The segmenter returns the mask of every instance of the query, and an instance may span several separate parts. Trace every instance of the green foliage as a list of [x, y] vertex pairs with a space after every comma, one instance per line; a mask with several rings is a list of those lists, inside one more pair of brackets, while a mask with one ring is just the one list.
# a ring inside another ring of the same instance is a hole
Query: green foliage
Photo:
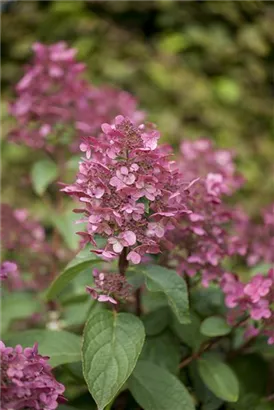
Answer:
[[83, 372], [89, 389], [98, 406], [99, 410], [102, 410], [114, 398], [128, 378], [133, 370], [135, 366], [143, 345], [145, 336], [144, 328], [141, 321], [136, 317], [127, 313], [123, 313], [109, 312], [105, 311], [91, 316], [88, 320], [85, 327], [83, 339]]
[[195, 351], [198, 350], [201, 345], [207, 338], [201, 334], [200, 329], [201, 321], [197, 314], [191, 312], [190, 316], [191, 322], [188, 324], [182, 324], [174, 317], [173, 317], [170, 325], [175, 334], [179, 337], [180, 340]]
[[64, 242], [69, 249], [76, 251], [78, 249], [79, 237], [75, 233], [82, 230], [83, 224], [76, 224], [75, 222], [80, 219], [78, 214], [74, 214], [70, 209], [62, 214], [58, 214], [53, 211], [51, 213], [51, 219], [53, 223], [53, 226], [55, 226], [60, 234], [62, 235]]
[[231, 327], [229, 326], [224, 318], [215, 316], [216, 317], [212, 316], [204, 320], [201, 325], [200, 332], [204, 335], [209, 337], [213, 337], [226, 335], [230, 333], [231, 331]]
[[[78, 248], [78, 239], [75, 233], [80, 228], [72, 222], [79, 218], [69, 210], [64, 197], [66, 212], [61, 213], [55, 203], [59, 170], [55, 163], [39, 152], [7, 142], [6, 135], [13, 125], [7, 113], [14, 86], [23, 73], [23, 66], [31, 57], [31, 46], [34, 41], [52, 43], [62, 39], [79, 50], [78, 58], [88, 64], [87, 78], [95, 85], [106, 84], [129, 91], [140, 101], [140, 105], [148, 114], [148, 118], [159, 126], [163, 139], [178, 149], [181, 139], [208, 136], [219, 148], [228, 147], [235, 149], [238, 167], [248, 182], [238, 195], [239, 203], [256, 217], [261, 207], [272, 200], [274, 188], [270, 175], [273, 169], [274, 140], [271, 133], [272, 109], [273, 6], [267, 1], [199, 2], [198, 6], [191, 2], [149, 2], [98, 2], [70, 1], [34, 2], [9, 2], [2, 16], [2, 57], [3, 125], [2, 164], [3, 168], [2, 199], [18, 208], [25, 207], [43, 220], [49, 242], [53, 240], [53, 230], [57, 231], [67, 253], [56, 262], [56, 272], [61, 272], [46, 292], [46, 301], [31, 291], [2, 292], [2, 335], [7, 345], [31, 346], [38, 341], [40, 354], [50, 356], [50, 363], [66, 385], [66, 394], [72, 397], [68, 404], [59, 406], [60, 410], [95, 409], [95, 404], [87, 389], [81, 369], [80, 345], [82, 330], [86, 321], [83, 344], [83, 373], [89, 389], [101, 410], [121, 408], [133, 410], [140, 406], [145, 410], [193, 410], [195, 405], [202, 410], [270, 410], [274, 408], [267, 398], [273, 378], [268, 362], [274, 358], [274, 349], [263, 336], [248, 346], [247, 354], [241, 356], [241, 347], [244, 342], [242, 329], [232, 331], [222, 318], [226, 311], [221, 290], [215, 287], [204, 289], [194, 285], [188, 297], [186, 283], [175, 271], [157, 266], [128, 268], [127, 279], [134, 289], [142, 288], [142, 314], [140, 319], [133, 315], [134, 296], [125, 304], [118, 304], [118, 310], [132, 313], [110, 312], [108, 304], [99, 304], [88, 296], [84, 287], [92, 282], [92, 267], [102, 262], [87, 246], [73, 260], [71, 255]], [[59, 180], [70, 183], [74, 178], [80, 156], [74, 155], [66, 159], [67, 172]], [[200, 354], [212, 337], [220, 337], [221, 343], [213, 346], [222, 356], [212, 353]], [[32, 315], [36, 313], [41, 313], [41, 329], [23, 330], [33, 326]], [[262, 264], [242, 274], [265, 273], [270, 265]], [[51, 314], [57, 316], [58, 331], [48, 330]], [[230, 348], [233, 358], [228, 364], [221, 360]], [[179, 363], [190, 357], [189, 365], [180, 371]], [[60, 136], [64, 144], [69, 135], [69, 130]], [[147, 209], [148, 200], [141, 200]], [[18, 255], [10, 253], [11, 261]]]
[[33, 166], [31, 171], [31, 175], [33, 187], [35, 191], [39, 196], [43, 195], [50, 183], [52, 183], [57, 178], [58, 174], [58, 170], [56, 164], [52, 160], [46, 159], [48, 160], [41, 160], [35, 163]]
[[189, 323], [189, 305], [187, 287], [185, 282], [183, 278], [179, 276], [174, 270], [167, 269], [157, 265], [149, 265], [151, 266], [142, 267], [142, 272], [146, 278], [146, 284], [149, 291], [154, 292], [160, 292], [164, 293], [167, 298], [168, 302], [178, 319], [180, 323]]
[[144, 410], [194, 410], [194, 403], [189, 393], [185, 387], [180, 381], [180, 380], [163, 368], [151, 362], [140, 360], [133, 372], [128, 382], [128, 385], [131, 392], [136, 401], [141, 405]]
[[142, 351], [140, 359], [153, 362], [159, 366], [165, 368], [174, 374], [177, 374], [178, 372], [180, 360], [180, 344], [178, 339], [167, 330], [159, 335], [151, 337], [147, 337]]
[[81, 356], [81, 338], [75, 334], [64, 331], [58, 331], [39, 329], [32, 329], [10, 335], [6, 342], [8, 346], [15, 346], [20, 343], [24, 347], [34, 346], [32, 345], [37, 342], [39, 346], [39, 353], [50, 357], [49, 363], [54, 367], [58, 366], [62, 364], [76, 362], [80, 360]]
[[12, 321], [27, 318], [37, 312], [41, 311], [41, 304], [38, 299], [37, 299], [30, 293], [17, 292], [15, 293], [7, 294], [2, 298], [1, 313], [1, 330], [4, 334], [8, 329], [12, 322]]
[[199, 373], [203, 381], [208, 388], [218, 397], [226, 401], [231, 402], [237, 402], [239, 395], [239, 384], [238, 380], [236, 376], [229, 366], [225, 363], [217, 356], [211, 353], [207, 353], [209, 354], [204, 354], [202, 358], [198, 360], [198, 365]]
[[169, 309], [167, 307], [163, 306], [156, 310], [152, 311], [147, 314], [142, 318], [146, 333], [147, 336], [154, 336], [162, 332], [167, 326], [169, 321], [170, 315]]
[[90, 247], [86, 247], [86, 248], [80, 251], [76, 256], [66, 267], [63, 271], [54, 281], [51, 285], [46, 294], [46, 298], [49, 300], [52, 299], [58, 295], [64, 287], [68, 285], [70, 281], [72, 281], [76, 276], [82, 272], [87, 268], [100, 263], [100, 259], [93, 253], [90, 252]]

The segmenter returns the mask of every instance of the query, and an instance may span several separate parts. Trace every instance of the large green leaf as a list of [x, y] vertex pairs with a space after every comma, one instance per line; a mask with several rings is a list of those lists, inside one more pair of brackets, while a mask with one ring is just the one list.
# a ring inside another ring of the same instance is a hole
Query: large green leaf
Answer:
[[180, 356], [181, 358], [180, 345], [179, 341], [170, 331], [166, 331], [158, 335], [151, 337], [147, 337], [141, 354], [140, 359], [141, 360], [151, 361], [159, 366], [164, 367], [172, 373], [177, 374], [179, 370]]
[[191, 322], [188, 324], [181, 324], [178, 320], [173, 314], [170, 324], [170, 326], [174, 333], [178, 336], [181, 341], [194, 350], [198, 350], [201, 344], [208, 338], [201, 334], [200, 329], [200, 320], [197, 314], [190, 312], [190, 316]]
[[165, 369], [151, 362], [140, 360], [137, 364], [131, 376], [128, 381], [128, 386], [134, 398], [144, 410], [193, 410], [195, 409], [193, 401], [189, 393], [185, 387], [180, 381], [179, 379]]
[[215, 316], [213, 316], [208, 318], [203, 321], [200, 328], [200, 332], [204, 335], [209, 337], [213, 337], [226, 335], [230, 333], [232, 329], [231, 328], [227, 323], [225, 319], [221, 317]]
[[36, 341], [38, 344], [38, 350], [40, 354], [51, 357], [49, 363], [54, 367], [67, 363], [76, 362], [81, 359], [81, 338], [75, 334], [64, 331], [57, 331], [41, 329], [33, 329], [30, 330], [14, 333], [6, 340], [7, 346], [13, 346], [20, 344], [24, 347], [31, 347]]
[[5, 295], [2, 300], [1, 325], [2, 333], [8, 330], [10, 323], [14, 320], [19, 319], [23, 319], [29, 317], [36, 312], [40, 311], [41, 305], [39, 301], [34, 294], [28, 293], [19, 292], [15, 292]]
[[204, 354], [202, 358], [198, 360], [198, 367], [199, 373], [203, 381], [210, 390], [218, 397], [226, 401], [231, 402], [237, 402], [239, 395], [239, 383], [237, 378], [235, 374], [229, 366], [225, 363], [216, 355], [209, 353], [208, 354]]
[[189, 312], [189, 307], [188, 292], [186, 284], [183, 278], [178, 275], [174, 270], [167, 269], [163, 267], [156, 265], [150, 265], [141, 269], [146, 278], [147, 287], [150, 291], [155, 292], [162, 292], [167, 296], [168, 302], [178, 319], [180, 323], [190, 323]]
[[134, 315], [127, 313], [120, 313], [105, 311], [91, 316], [87, 322], [84, 331], [82, 355], [83, 353], [83, 372], [89, 389], [100, 410], [104, 408], [115, 396], [121, 388], [132, 372], [142, 349], [145, 337], [144, 327], [141, 321]]
[[66, 267], [63, 271], [55, 280], [51, 285], [46, 294], [46, 299], [48, 300], [52, 299], [58, 295], [65, 286], [80, 273], [84, 271], [87, 268], [98, 264], [103, 261], [98, 258], [95, 254], [90, 252], [90, 247], [86, 247], [86, 248], [80, 251], [76, 256]]
[[31, 176], [33, 187], [35, 191], [38, 195], [42, 195], [45, 191], [50, 183], [54, 181], [57, 178], [58, 174], [58, 170], [56, 164], [51, 160], [47, 159], [36, 162], [33, 166], [31, 172]]
[[163, 306], [156, 310], [150, 312], [141, 318], [145, 327], [146, 335], [149, 336], [154, 336], [162, 332], [168, 325], [170, 314], [169, 308], [165, 306]]

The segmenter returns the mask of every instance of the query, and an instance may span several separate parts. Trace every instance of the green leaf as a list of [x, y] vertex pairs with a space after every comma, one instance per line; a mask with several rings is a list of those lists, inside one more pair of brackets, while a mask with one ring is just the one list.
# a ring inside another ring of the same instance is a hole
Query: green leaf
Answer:
[[142, 271], [146, 278], [146, 284], [148, 289], [152, 292], [162, 292], [167, 296], [168, 302], [178, 319], [180, 323], [190, 323], [189, 313], [189, 309], [188, 292], [186, 284], [183, 278], [178, 275], [175, 270], [170, 270], [160, 266], [155, 265], [151, 265], [146, 267], [143, 267]]
[[226, 335], [230, 333], [232, 329], [231, 328], [227, 323], [225, 319], [221, 317], [215, 316], [213, 316], [208, 318], [203, 321], [200, 328], [200, 332], [204, 335], [209, 337], [213, 337]]
[[199, 373], [203, 381], [210, 390], [218, 397], [226, 401], [231, 402], [237, 402], [239, 395], [239, 383], [237, 377], [228, 365], [222, 361], [221, 361], [219, 357], [213, 354], [204, 354], [201, 359], [198, 360], [198, 367]]
[[145, 360], [150, 361], [158, 365], [167, 369], [172, 373], [177, 374], [178, 372], [181, 354], [180, 353], [180, 344], [178, 339], [169, 331], [165, 331], [165, 332], [159, 335], [152, 337], [147, 337], [139, 360]]
[[67, 306], [64, 307], [64, 313], [62, 319], [64, 323], [64, 327], [77, 326], [84, 324], [87, 318], [89, 312], [94, 306], [96, 302], [95, 300], [91, 298], [88, 294], [87, 296], [87, 300], [85, 302], [79, 303], [72, 303]]
[[141, 318], [145, 327], [146, 335], [149, 336], [154, 336], [162, 332], [168, 325], [168, 323], [170, 315], [169, 308], [164, 306], [160, 308], [151, 312], [150, 312]]
[[52, 299], [61, 292], [62, 289], [79, 274], [89, 267], [93, 266], [102, 262], [102, 260], [98, 258], [95, 254], [90, 252], [91, 247], [87, 247], [80, 251], [72, 261], [68, 264], [64, 270], [54, 281], [49, 288], [46, 293], [46, 299], [48, 300]]
[[187, 390], [177, 377], [176, 377], [163, 368], [151, 362], [139, 360], [131, 376], [128, 381], [128, 387], [134, 398], [141, 407], [145, 410], [193, 410], [195, 409], [192, 398]]
[[269, 345], [267, 342], [267, 337], [259, 335], [255, 340], [250, 349], [252, 352], [256, 352], [260, 354], [264, 357], [269, 360], [274, 358], [274, 345]]
[[134, 315], [127, 313], [120, 313], [104, 311], [90, 317], [85, 326], [82, 352], [83, 356], [83, 371], [89, 390], [97, 404], [99, 410], [103, 409], [116, 395], [132, 372], [142, 349], [145, 337], [145, 332], [142, 322]]
[[38, 350], [40, 354], [50, 357], [49, 363], [54, 367], [62, 364], [76, 362], [81, 360], [81, 338], [75, 334], [64, 331], [58, 331], [39, 329], [32, 329], [12, 334], [5, 343], [9, 346], [13, 346], [20, 344], [24, 347], [31, 347], [36, 341], [38, 344]]
[[200, 376], [198, 372], [197, 363], [198, 362], [194, 361], [189, 365], [188, 372], [189, 376], [190, 376], [194, 392], [195, 392], [195, 397], [202, 403], [201, 410], [215, 410], [219, 409], [222, 405], [224, 401], [220, 399], [215, 396], [205, 385]]
[[224, 295], [220, 288], [211, 287], [207, 288], [200, 288], [194, 289], [191, 293], [191, 302], [192, 306], [195, 306], [195, 310], [201, 317], [205, 318], [209, 316], [218, 315], [224, 316], [226, 312], [226, 308], [224, 302]]
[[57, 178], [58, 174], [58, 170], [56, 164], [51, 160], [47, 159], [36, 162], [33, 166], [31, 172], [31, 176], [33, 187], [35, 191], [38, 195], [42, 195], [46, 190], [49, 184], [51, 183]]
[[237, 376], [240, 384], [240, 395], [238, 403], [242, 402], [248, 394], [256, 394], [259, 398], [267, 395], [268, 366], [268, 363], [258, 354], [246, 354], [237, 356], [230, 362], [230, 365]]
[[179, 322], [175, 316], [173, 316], [171, 321], [170, 326], [173, 331], [179, 338], [183, 342], [192, 349], [197, 351], [202, 343], [208, 338], [200, 333], [200, 320], [197, 314], [190, 312], [191, 323], [187, 324], [183, 324], [179, 323]]
[[79, 237], [76, 232], [83, 230], [84, 223], [79, 224], [75, 224], [76, 221], [79, 220], [79, 214], [75, 214], [70, 210], [62, 214], [57, 214], [51, 211], [51, 219], [53, 224], [57, 229], [62, 236], [66, 245], [72, 250], [77, 250], [79, 246]]
[[2, 299], [1, 324], [1, 328], [2, 332], [7, 331], [12, 321], [18, 319], [23, 319], [29, 317], [36, 312], [40, 311], [41, 307], [41, 303], [37, 299], [34, 294], [28, 293], [24, 293], [16, 292], [5, 295]]

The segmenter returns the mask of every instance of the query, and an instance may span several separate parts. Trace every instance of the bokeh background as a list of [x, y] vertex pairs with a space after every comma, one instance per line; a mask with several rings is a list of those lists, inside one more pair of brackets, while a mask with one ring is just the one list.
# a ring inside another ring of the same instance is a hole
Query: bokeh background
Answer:
[[140, 105], [148, 114], [148, 118], [157, 124], [162, 133], [162, 141], [167, 141], [177, 149], [182, 139], [212, 138], [218, 147], [232, 147], [237, 154], [237, 164], [247, 181], [238, 198], [250, 212], [256, 214], [262, 206], [274, 200], [274, 135], [270, 132], [273, 115], [273, 91], [274, 33], [273, 27], [274, 15], [274, 3], [262, 1], [105, 1], [11, 1], [3, 5], [2, 24], [2, 132], [4, 141], [2, 145], [3, 171], [2, 198], [16, 206], [36, 207], [27, 188], [27, 176], [31, 166], [39, 154], [28, 148], [8, 143], [5, 138], [11, 124], [7, 109], [15, 84], [23, 74], [23, 67], [32, 56], [31, 45], [35, 40], [49, 44], [63, 39], [79, 50], [78, 57], [88, 65], [89, 80], [95, 84], [107, 84], [130, 91], [140, 101]]

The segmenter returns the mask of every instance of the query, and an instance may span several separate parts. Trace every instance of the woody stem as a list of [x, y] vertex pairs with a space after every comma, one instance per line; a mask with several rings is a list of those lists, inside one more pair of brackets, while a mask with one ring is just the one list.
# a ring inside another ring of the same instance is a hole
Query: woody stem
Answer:
[[124, 276], [125, 276], [126, 271], [128, 267], [129, 262], [128, 262], [126, 258], [127, 256], [127, 249], [128, 248], [124, 247], [120, 255], [118, 265], [119, 269], [119, 273]]

